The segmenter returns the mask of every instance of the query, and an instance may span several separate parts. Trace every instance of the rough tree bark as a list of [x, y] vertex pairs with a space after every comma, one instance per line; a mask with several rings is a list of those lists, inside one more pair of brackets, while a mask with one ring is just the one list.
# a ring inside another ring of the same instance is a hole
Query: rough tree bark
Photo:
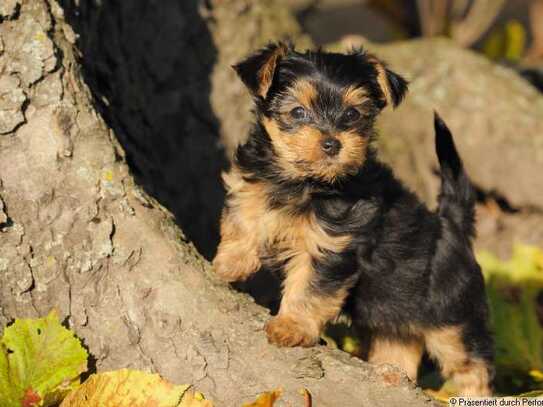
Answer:
[[[208, 23], [219, 33], [221, 24], [239, 22], [239, 32], [246, 33], [250, 24], [266, 38], [266, 24], [246, 17], [265, 12], [264, 2], [216, 1], [198, 11], [194, 2], [143, 1], [64, 4], [71, 13], [97, 13], [79, 22], [95, 33], [102, 31], [109, 42], [97, 43], [104, 55], [101, 59], [82, 44], [86, 76], [96, 95], [104, 94], [101, 119], [77, 58], [75, 35], [61, 7], [53, 0], [2, 0], [0, 10], [0, 330], [14, 318], [43, 316], [54, 306], [83, 341], [93, 357], [91, 368], [100, 371], [125, 367], [156, 371], [175, 383], [193, 383], [219, 406], [236, 406], [260, 392], [280, 385], [286, 390], [282, 405], [302, 405], [298, 389], [305, 386], [313, 393], [315, 406], [363, 406], [422, 405], [430, 402], [393, 368], [374, 368], [343, 353], [323, 348], [281, 350], [267, 344], [261, 328], [269, 314], [246, 296], [235, 292], [213, 278], [207, 262], [202, 259], [174, 222], [172, 215], [135, 183], [125, 159], [143, 185], [150, 189], [154, 180], [160, 180], [162, 171], [178, 170], [181, 183], [187, 187], [184, 221], [197, 214], [190, 212], [192, 198], [197, 202], [208, 193], [183, 180], [215, 176], [220, 166], [213, 164], [205, 174], [200, 164], [192, 166], [195, 153], [200, 160], [217, 142], [216, 121], [207, 117], [209, 84], [193, 82], [202, 75], [196, 63], [185, 65], [197, 71], [184, 72], [172, 93], [159, 100], [146, 99], [144, 77], [135, 75], [136, 71], [117, 65], [115, 75], [108, 76], [116, 63], [115, 52], [126, 56], [124, 63], [150, 71], [148, 78], [167, 78], [148, 85], [166, 89], [182, 65], [177, 65], [151, 43], [131, 42], [130, 33], [139, 28], [170, 40], [168, 29], [174, 29], [166, 15], [176, 2], [178, 25], [200, 29], [181, 28], [179, 40], [191, 42]], [[204, 61], [201, 69], [206, 75], [222, 57], [197, 47], [194, 54], [181, 54], [184, 59]], [[126, 30], [124, 37], [105, 30], [115, 25]], [[164, 26], [146, 27], [147, 22], [163, 17]], [[184, 128], [171, 124], [178, 114], [183, 114]], [[105, 91], [121, 87], [128, 95], [115, 99], [119, 93]], [[134, 20], [126, 19], [122, 8], [132, 8]], [[130, 54], [130, 47], [143, 47], [145, 52]], [[166, 170], [155, 164], [161, 160], [172, 165]], [[227, 105], [217, 115], [232, 115]], [[168, 155], [168, 149], [180, 152], [181, 157]], [[223, 44], [234, 55], [234, 44]], [[141, 60], [130, 60], [131, 55], [146, 56]], [[212, 161], [220, 155], [214, 151], [208, 155]], [[155, 187], [163, 192], [169, 185], [159, 184]], [[168, 137], [155, 132], [162, 126]], [[174, 144], [175, 128], [181, 138]], [[202, 12], [210, 21], [203, 23]], [[181, 166], [170, 164], [179, 159]]]

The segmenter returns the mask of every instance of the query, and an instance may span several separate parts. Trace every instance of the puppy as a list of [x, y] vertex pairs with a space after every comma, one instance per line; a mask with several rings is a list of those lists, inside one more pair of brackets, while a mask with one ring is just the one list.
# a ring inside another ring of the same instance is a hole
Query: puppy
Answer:
[[442, 185], [437, 211], [431, 212], [394, 177], [389, 167], [380, 162], [372, 145], [375, 118], [386, 105], [398, 106], [407, 90], [407, 82], [372, 55], [358, 50], [347, 55], [320, 51], [300, 53], [283, 43], [270, 45], [235, 66], [237, 73], [254, 97], [256, 122], [246, 142], [237, 149], [230, 172], [223, 175], [227, 196], [221, 222], [221, 240], [213, 267], [221, 278], [230, 282], [246, 279], [262, 268], [280, 270], [284, 279], [280, 311], [264, 327], [269, 341], [279, 346], [313, 346], [326, 325], [342, 311], [349, 313], [358, 330], [371, 333], [369, 362], [397, 364], [414, 380], [424, 350], [438, 362], [445, 378], [454, 378], [462, 395], [490, 395], [493, 343], [487, 327], [488, 316], [483, 277], [473, 254], [471, 241], [474, 234], [474, 193], [445, 123], [435, 115], [436, 149], [440, 164]]

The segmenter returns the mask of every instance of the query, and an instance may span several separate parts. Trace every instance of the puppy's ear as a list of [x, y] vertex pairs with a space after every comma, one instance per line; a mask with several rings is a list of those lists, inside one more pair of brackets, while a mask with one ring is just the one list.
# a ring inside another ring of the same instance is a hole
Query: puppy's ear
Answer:
[[280, 60], [289, 50], [289, 46], [281, 42], [270, 44], [266, 47], [258, 51], [244, 60], [233, 66], [239, 77], [251, 92], [254, 96], [258, 96], [265, 98], [270, 87], [274, 76], [275, 70]]
[[369, 62], [372, 63], [377, 73], [377, 81], [383, 93], [387, 104], [392, 104], [393, 107], [397, 107], [402, 101], [408, 89], [408, 82], [403, 77], [387, 68], [385, 64], [373, 55], [368, 55]]

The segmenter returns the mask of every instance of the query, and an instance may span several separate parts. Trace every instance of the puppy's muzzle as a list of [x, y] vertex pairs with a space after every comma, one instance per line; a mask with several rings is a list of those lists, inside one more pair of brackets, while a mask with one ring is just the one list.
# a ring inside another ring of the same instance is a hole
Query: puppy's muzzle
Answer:
[[334, 156], [338, 154], [341, 148], [341, 144], [340, 141], [334, 138], [329, 137], [324, 139], [321, 143], [321, 147], [324, 152], [329, 156]]

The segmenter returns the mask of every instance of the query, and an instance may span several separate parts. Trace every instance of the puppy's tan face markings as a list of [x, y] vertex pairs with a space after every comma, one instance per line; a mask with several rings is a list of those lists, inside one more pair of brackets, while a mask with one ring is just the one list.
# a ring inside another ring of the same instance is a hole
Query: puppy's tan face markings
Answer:
[[291, 92], [293, 99], [307, 109], [311, 109], [316, 102], [318, 94], [315, 84], [310, 82], [306, 80], [300, 80], [295, 82]]
[[362, 110], [370, 100], [367, 90], [361, 87], [351, 86], [346, 87], [343, 93], [343, 103], [347, 106], [354, 106]]
[[[267, 117], [263, 118], [263, 124], [271, 139], [280, 164], [285, 174], [290, 178], [313, 177], [330, 182], [349, 174], [355, 174], [365, 161], [371, 130], [360, 124], [369, 114], [371, 101], [366, 90], [360, 87], [348, 86], [337, 90], [334, 98], [320, 90], [317, 84], [308, 80], [299, 79], [283, 93], [277, 111], [278, 115], [271, 118]], [[328, 154], [323, 147], [323, 143], [330, 139], [339, 141], [339, 151], [335, 154]], [[336, 109], [335, 115], [325, 111], [328, 103]]]

